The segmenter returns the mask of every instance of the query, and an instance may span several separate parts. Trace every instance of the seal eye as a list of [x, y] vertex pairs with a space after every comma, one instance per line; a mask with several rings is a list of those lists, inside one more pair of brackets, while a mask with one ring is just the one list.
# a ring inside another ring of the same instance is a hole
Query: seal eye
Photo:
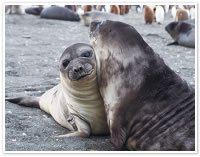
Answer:
[[69, 60], [65, 59], [62, 64], [64, 68], [66, 68], [70, 62]]
[[90, 51], [86, 51], [79, 56], [84, 57], [90, 57], [91, 56], [91, 52]]

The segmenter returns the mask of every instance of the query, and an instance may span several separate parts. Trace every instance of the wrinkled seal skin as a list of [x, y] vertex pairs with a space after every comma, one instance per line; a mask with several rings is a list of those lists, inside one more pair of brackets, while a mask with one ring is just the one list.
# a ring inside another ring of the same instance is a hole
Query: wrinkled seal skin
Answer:
[[195, 24], [191, 23], [193, 22], [187, 21], [189, 22], [183, 21], [185, 22], [172, 22], [168, 24], [165, 28], [165, 29], [170, 35], [174, 40], [175, 41], [167, 45], [180, 45], [188, 47], [195, 48]]
[[96, 73], [96, 61], [94, 53], [91, 45], [86, 44], [82, 43], [78, 43], [72, 45], [65, 50], [62, 55], [59, 62], [60, 76], [61, 81], [58, 85], [51, 89], [45, 92], [42, 96], [38, 98], [34, 97], [28, 97], [10, 98], [5, 100], [21, 105], [31, 107], [37, 107], [46, 112], [52, 115], [52, 116], [59, 124], [68, 129], [73, 132], [68, 134], [57, 136], [60, 137], [66, 137], [73, 136], [88, 137], [92, 134], [95, 135], [108, 134], [109, 132], [108, 126], [106, 122], [106, 117], [102, 98], [101, 98], [97, 84]]
[[130, 25], [120, 22], [107, 20], [103, 22], [96, 21], [91, 23], [90, 31], [90, 41], [92, 44], [96, 55], [97, 65], [97, 73], [100, 92], [103, 99], [107, 115], [107, 120], [110, 130], [112, 143], [119, 149], [121, 149], [125, 147], [130, 150], [145, 151], [164, 151], [195, 150], [195, 90], [191, 87], [172, 70], [165, 64], [162, 58], [152, 50], [135, 29]]
[[80, 19], [79, 15], [72, 10], [67, 8], [67, 7], [51, 6], [51, 7], [43, 9], [41, 13], [40, 12], [40, 16], [41, 18], [52, 19], [62, 20], [71, 21], [80, 21]]

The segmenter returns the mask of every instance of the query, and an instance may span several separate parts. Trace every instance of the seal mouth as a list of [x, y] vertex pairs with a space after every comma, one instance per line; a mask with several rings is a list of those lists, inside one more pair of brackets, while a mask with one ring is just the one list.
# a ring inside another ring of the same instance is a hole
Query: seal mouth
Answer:
[[87, 78], [93, 73], [94, 69], [89, 70], [91, 71], [84, 72], [80, 74], [77, 76], [78, 75], [69, 77], [71, 81], [77, 81], [89, 79]]
[[93, 73], [94, 69], [90, 70], [90, 71], [79, 76], [77, 79], [73, 80], [74, 81], [85, 80], [86, 77], [87, 79], [87, 76], [91, 75]]

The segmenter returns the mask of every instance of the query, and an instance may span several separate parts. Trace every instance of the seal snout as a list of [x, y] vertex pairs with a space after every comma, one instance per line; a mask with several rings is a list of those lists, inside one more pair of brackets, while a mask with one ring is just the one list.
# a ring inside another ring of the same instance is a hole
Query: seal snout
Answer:
[[80, 74], [83, 70], [83, 65], [79, 65], [75, 67], [73, 67], [74, 74], [75, 73], [79, 73], [80, 71]]
[[93, 71], [94, 70], [92, 65], [88, 63], [83, 63], [85, 64], [79, 64], [73, 65], [73, 66], [69, 71], [69, 79], [73, 81], [79, 80], [91, 74]]

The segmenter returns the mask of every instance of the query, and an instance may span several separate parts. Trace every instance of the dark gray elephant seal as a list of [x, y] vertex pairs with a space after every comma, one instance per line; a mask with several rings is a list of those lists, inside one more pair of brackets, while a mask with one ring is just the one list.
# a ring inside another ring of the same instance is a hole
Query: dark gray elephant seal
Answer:
[[172, 22], [168, 24], [165, 28], [165, 29], [170, 35], [174, 40], [175, 41], [167, 45], [180, 45], [188, 47], [195, 48], [195, 25], [190, 22], [183, 21], [185, 22]]
[[40, 16], [41, 18], [54, 19], [60, 20], [73, 21], [80, 21], [80, 19], [79, 15], [70, 9], [66, 7], [52, 6], [51, 7], [43, 9], [41, 13], [40, 12]]
[[41, 11], [43, 10], [43, 6], [36, 6], [38, 7], [34, 7], [26, 8], [25, 11], [26, 14], [36, 15], [40, 15]]
[[177, 151], [181, 150], [194, 151], [195, 147], [195, 90], [191, 87], [172, 70], [168, 67], [160, 56], [153, 51], [151, 47], [147, 44], [136, 30], [130, 25], [120, 22], [107, 20], [103, 22], [92, 22], [90, 29], [90, 41], [92, 44], [96, 55], [97, 65], [97, 71], [98, 83], [101, 95], [103, 99], [107, 114], [107, 120], [110, 130], [112, 143], [119, 149], [125, 147], [131, 150], [150, 151], [155, 150], [166, 151], [170, 150]]
[[34, 97], [23, 97], [6, 99], [7, 101], [30, 107], [38, 107], [42, 110], [52, 115], [52, 116], [59, 124], [73, 132], [65, 135], [57, 136], [60, 137], [79, 136], [83, 137], [87, 137], [93, 134], [93, 135], [108, 134], [109, 132], [108, 126], [106, 120], [105, 112], [102, 98], [101, 98], [97, 84], [96, 75], [96, 62], [94, 53], [92, 48], [89, 44], [77, 43], [67, 48], [62, 55], [59, 62], [60, 76], [61, 83], [49, 90], [45, 92], [42, 96], [38, 98]]

